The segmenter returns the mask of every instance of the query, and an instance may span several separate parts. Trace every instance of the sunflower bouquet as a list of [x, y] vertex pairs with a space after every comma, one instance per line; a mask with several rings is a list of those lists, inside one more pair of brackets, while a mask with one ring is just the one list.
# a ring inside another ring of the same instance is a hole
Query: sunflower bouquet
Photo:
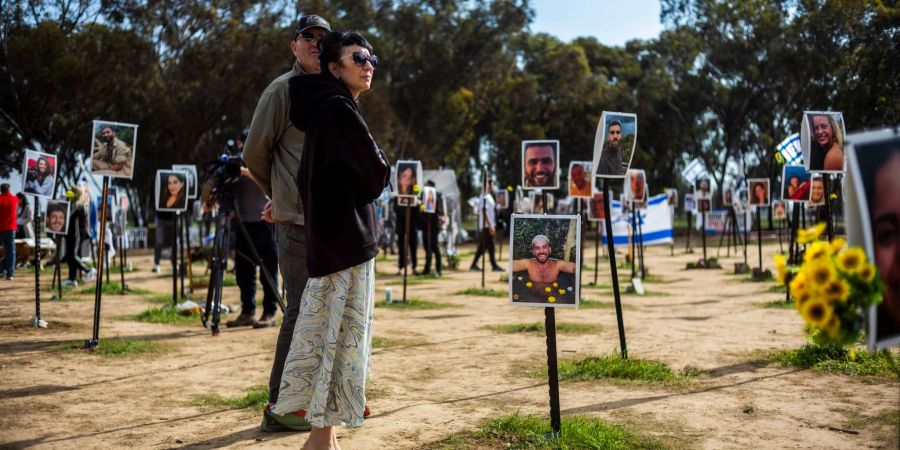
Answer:
[[858, 247], [848, 247], [844, 239], [838, 238], [831, 242], [818, 240], [825, 227], [823, 223], [815, 227], [798, 231], [797, 243], [808, 244], [800, 266], [789, 266], [784, 255], [775, 255], [778, 284], [788, 284], [794, 305], [806, 323], [807, 335], [819, 344], [847, 345], [856, 341], [864, 328], [864, 312], [871, 306], [881, 302], [884, 288], [875, 268], [867, 259], [862, 249]]

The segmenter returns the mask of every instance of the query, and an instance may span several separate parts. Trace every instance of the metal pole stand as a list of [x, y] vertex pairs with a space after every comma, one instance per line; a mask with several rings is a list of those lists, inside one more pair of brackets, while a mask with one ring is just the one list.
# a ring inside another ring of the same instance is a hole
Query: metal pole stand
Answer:
[[108, 204], [107, 199], [109, 187], [109, 177], [103, 177], [100, 218], [99, 243], [97, 250], [98, 257], [96, 261], [97, 269], [97, 274], [95, 286], [95, 299], [93, 323], [93, 333], [91, 339], [85, 340], [84, 345], [88, 350], [92, 350], [99, 345], [99, 331], [100, 313], [102, 298], [103, 278], [102, 274], [106, 260], [105, 245], [106, 217]]

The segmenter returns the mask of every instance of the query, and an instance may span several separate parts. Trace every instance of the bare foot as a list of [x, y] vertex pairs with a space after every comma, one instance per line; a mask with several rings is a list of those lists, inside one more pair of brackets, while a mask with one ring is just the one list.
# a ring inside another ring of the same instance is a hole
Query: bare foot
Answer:
[[338, 450], [338, 447], [335, 447], [336, 439], [335, 431], [333, 427], [319, 428], [313, 427], [307, 440], [302, 446], [302, 450]]

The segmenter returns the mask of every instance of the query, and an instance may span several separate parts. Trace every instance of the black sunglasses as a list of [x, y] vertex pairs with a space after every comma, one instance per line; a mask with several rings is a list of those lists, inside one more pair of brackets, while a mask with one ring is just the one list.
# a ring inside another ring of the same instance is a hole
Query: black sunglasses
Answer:
[[363, 52], [354, 52], [350, 55], [357, 66], [361, 68], [365, 67], [365, 63], [368, 61], [372, 65], [373, 69], [377, 67], [380, 63], [380, 59], [375, 55], [366, 56]]
[[307, 42], [320, 41], [325, 35], [325, 33], [320, 33], [316, 34], [307, 32], [302, 32], [299, 36], [303, 41]]

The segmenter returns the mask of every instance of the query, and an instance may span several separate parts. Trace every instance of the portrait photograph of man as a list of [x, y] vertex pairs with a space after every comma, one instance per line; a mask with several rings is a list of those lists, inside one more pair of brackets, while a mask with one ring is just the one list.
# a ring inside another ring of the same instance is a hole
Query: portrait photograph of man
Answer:
[[172, 164], [172, 170], [183, 171], [187, 172], [188, 176], [188, 199], [198, 198], [198, 175], [196, 165], [182, 164]]
[[90, 165], [92, 174], [120, 178], [132, 179], [133, 174], [138, 125], [101, 121], [94, 121], [93, 126], [91, 160]]
[[900, 344], [900, 176], [900, 139], [895, 129], [883, 129], [855, 134], [848, 140], [852, 143], [848, 147], [848, 183], [850, 187], [844, 203], [847, 216], [849, 245], [863, 247], [869, 260], [877, 267], [876, 275], [884, 286], [882, 302], [869, 310], [867, 335], [869, 348], [886, 348]]
[[509, 279], [510, 304], [532, 306], [577, 307], [579, 303], [580, 287], [579, 282], [580, 252], [578, 247], [580, 243], [580, 216], [570, 215], [538, 216], [513, 214], [511, 219], [510, 242], [511, 259]]
[[697, 200], [697, 211], [701, 213], [708, 213], [711, 209], [711, 199], [707, 197], [708, 198], [699, 197]]
[[[395, 192], [398, 197], [414, 198], [418, 196], [415, 190], [415, 186], [422, 178], [422, 169], [421, 162], [416, 160], [406, 160], [402, 161], [398, 161], [396, 165], [394, 185]], [[410, 203], [407, 200], [406, 204], [415, 204], [415, 202]]]
[[569, 197], [590, 198], [592, 189], [591, 180], [591, 171], [592, 163], [588, 161], [571, 161], [569, 167], [568, 173]]
[[809, 197], [811, 173], [802, 165], [784, 165], [782, 175], [781, 200], [787, 200], [805, 202]]
[[524, 189], [546, 189], [550, 190], [559, 188], [559, 175], [558, 171], [559, 151], [559, 140], [542, 140], [540, 141], [522, 141], [522, 185]]
[[841, 112], [817, 111], [806, 111], [803, 115], [800, 140], [804, 164], [807, 169], [812, 172], [842, 173], [845, 167], [844, 146], [846, 132]]
[[605, 219], [605, 212], [603, 202], [603, 196], [604, 196], [602, 192], [594, 192], [594, 193], [590, 200], [589, 207], [589, 215], [588, 219], [591, 221], [599, 221]]
[[57, 170], [57, 159], [55, 155], [32, 150], [26, 150], [25, 155], [24, 167], [22, 172], [23, 176], [23, 193], [45, 198], [52, 198], [54, 194], [55, 185]]
[[711, 186], [709, 178], [698, 178], [695, 182], [695, 194], [699, 197], [704, 197], [709, 198], [711, 195]]
[[69, 200], [49, 200], [47, 203], [44, 228], [48, 235], [64, 235], [68, 232]]
[[765, 178], [754, 178], [748, 180], [750, 197], [750, 206], [768, 206], [770, 201], [769, 196], [769, 179]]
[[722, 200], [724, 206], [732, 206], [733, 202], [733, 188], [729, 185], [725, 185], [722, 191]]
[[678, 190], [673, 188], [666, 189], [667, 199], [667, 203], [670, 208], [676, 208], [678, 201]]
[[631, 113], [608, 112], [604, 111], [601, 116], [595, 136], [593, 156], [594, 175], [603, 178], [623, 178], [631, 163], [636, 143], [637, 125], [636, 115]]
[[504, 210], [508, 208], [509, 196], [509, 191], [502, 189], [496, 193], [496, 206], [498, 210]]
[[637, 204], [641, 203], [646, 197], [646, 181], [644, 169], [629, 169], [627, 174], [625, 188], [624, 186], [625, 200]]
[[810, 180], [810, 185], [808, 203], [809, 206], [820, 206], [825, 205], [826, 200], [825, 197], [825, 183], [823, 176], [819, 174], [813, 174]]

